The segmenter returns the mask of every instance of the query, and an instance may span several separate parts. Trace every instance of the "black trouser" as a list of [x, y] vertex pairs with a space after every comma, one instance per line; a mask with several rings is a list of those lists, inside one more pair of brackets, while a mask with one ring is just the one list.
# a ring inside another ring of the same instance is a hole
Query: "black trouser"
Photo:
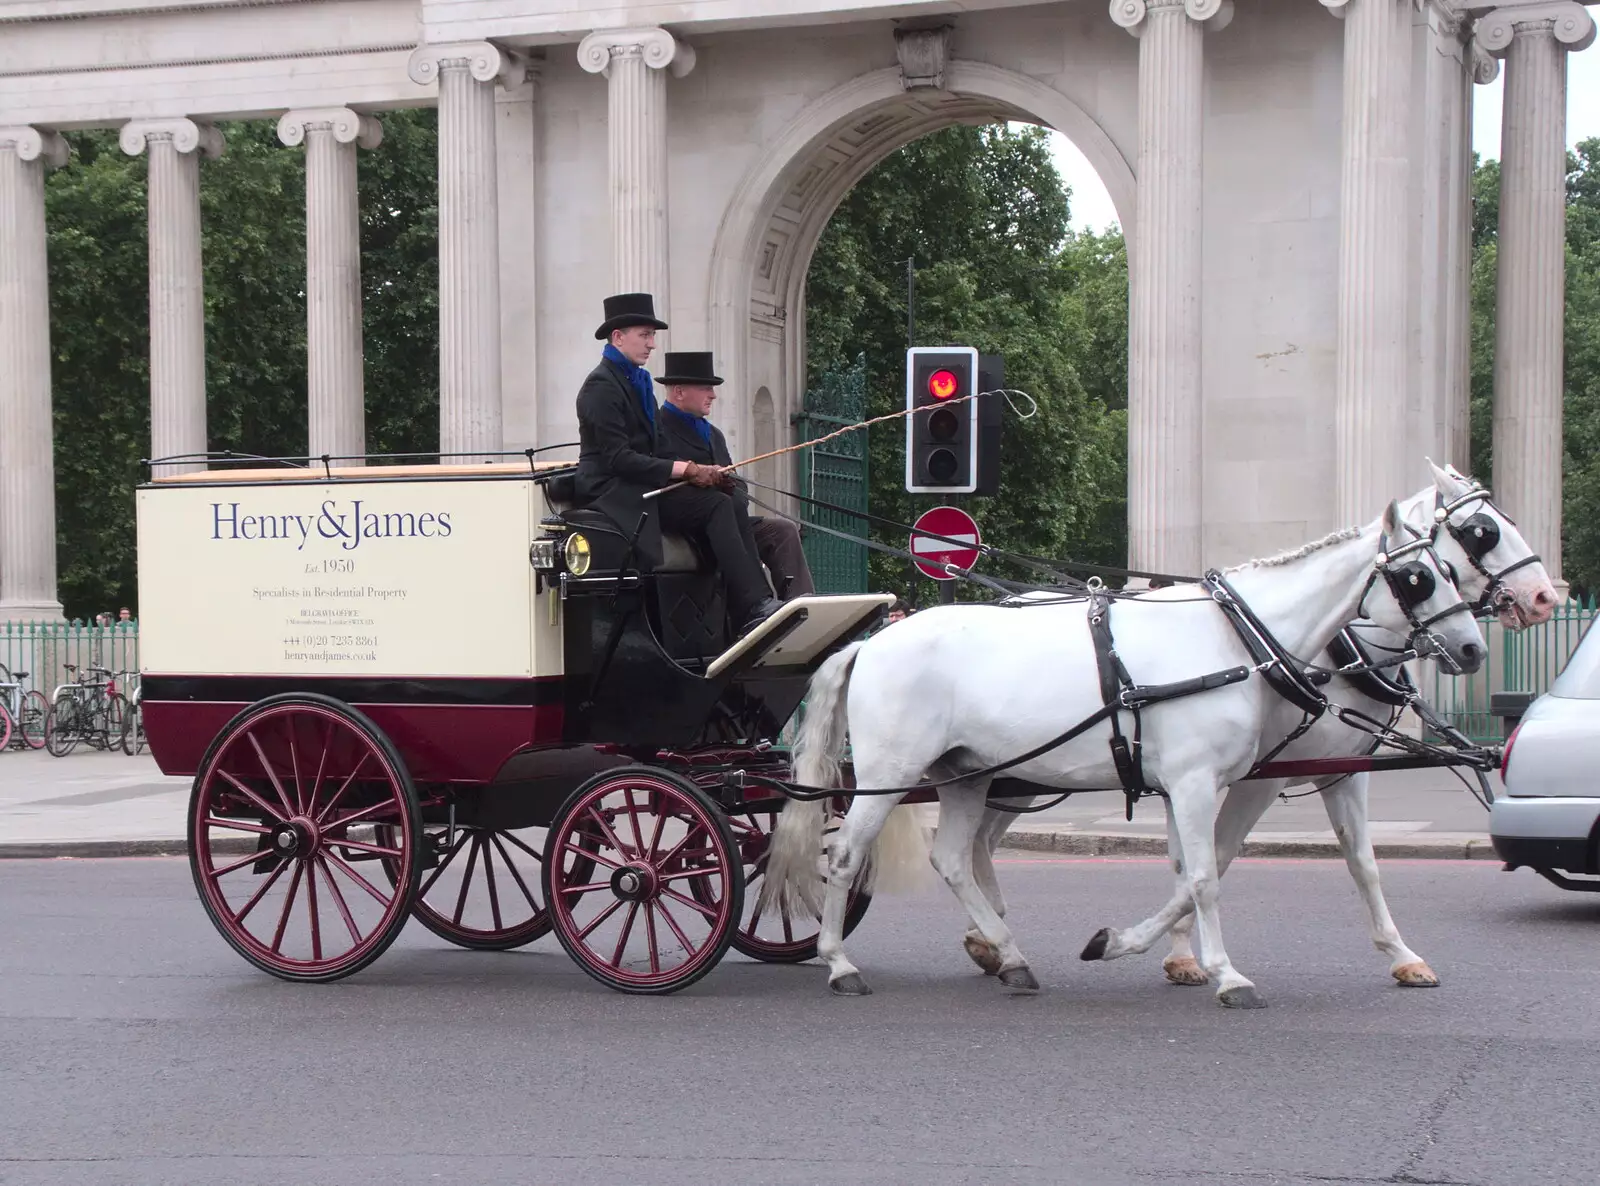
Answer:
[[707, 540], [726, 585], [735, 628], [742, 626], [754, 616], [758, 606], [771, 595], [760, 569], [750, 522], [743, 502], [720, 490], [685, 486], [658, 497], [662, 530], [678, 534], [697, 536]]
[[815, 593], [814, 584], [803, 549], [799, 529], [790, 520], [772, 516], [752, 517], [752, 529], [758, 555], [772, 575], [778, 597], [784, 600]]

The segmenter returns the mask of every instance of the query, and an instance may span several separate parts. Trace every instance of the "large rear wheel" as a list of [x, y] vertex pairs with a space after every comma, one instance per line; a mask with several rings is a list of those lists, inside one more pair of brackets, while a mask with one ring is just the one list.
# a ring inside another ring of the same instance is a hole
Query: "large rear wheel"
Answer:
[[196, 776], [190, 804], [189, 833], [192, 873], [204, 908], [226, 940], [256, 967], [287, 980], [333, 981], [360, 970], [384, 951], [403, 928], [419, 884], [421, 824], [417, 793], [402, 760], [387, 737], [362, 713], [329, 697], [293, 694], [260, 701], [234, 718], [215, 739]]

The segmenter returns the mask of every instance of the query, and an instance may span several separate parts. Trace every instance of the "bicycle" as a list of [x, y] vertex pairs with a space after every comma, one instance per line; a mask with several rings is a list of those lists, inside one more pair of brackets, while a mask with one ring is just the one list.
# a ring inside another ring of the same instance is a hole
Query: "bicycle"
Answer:
[[[106, 677], [100, 680], [77, 679], [57, 686], [45, 727], [45, 744], [52, 756], [65, 757], [82, 741], [104, 751], [120, 741], [123, 712], [123, 698], [117, 690], [115, 674], [102, 667], [83, 668], [86, 675]], [[71, 676], [80, 670], [76, 664], [63, 664]]]
[[132, 689], [126, 696], [121, 726], [120, 747], [125, 754], [131, 756], [143, 752], [147, 743], [143, 725], [141, 707], [142, 685], [137, 672], [128, 671], [119, 674], [126, 677], [125, 685]]
[[29, 671], [13, 672], [0, 662], [0, 753], [12, 746], [21, 749], [39, 749], [45, 746], [45, 726], [50, 706], [43, 694], [35, 689], [25, 691], [23, 683], [29, 676]]

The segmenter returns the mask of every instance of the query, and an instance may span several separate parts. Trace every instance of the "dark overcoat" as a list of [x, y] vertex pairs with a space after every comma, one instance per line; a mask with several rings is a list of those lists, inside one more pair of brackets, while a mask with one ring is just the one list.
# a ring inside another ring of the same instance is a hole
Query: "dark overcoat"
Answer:
[[[672, 460], [657, 455], [657, 429], [646, 416], [641, 400], [621, 367], [604, 358], [585, 379], [577, 398], [580, 449], [574, 485], [578, 505], [600, 509], [629, 537], [650, 505], [642, 498], [645, 493], [671, 483]], [[658, 516], [651, 513], [639, 540], [640, 557], [651, 567], [661, 564], [661, 543]]]
[[[732, 466], [732, 459], [723, 433], [716, 425], [706, 421], [710, 429], [710, 442], [702, 439], [691, 424], [665, 407], [659, 407], [657, 411], [657, 455], [670, 460], [687, 460], [702, 464], [723, 467]], [[748, 491], [744, 480], [735, 473], [734, 497], [742, 504], [747, 503]]]

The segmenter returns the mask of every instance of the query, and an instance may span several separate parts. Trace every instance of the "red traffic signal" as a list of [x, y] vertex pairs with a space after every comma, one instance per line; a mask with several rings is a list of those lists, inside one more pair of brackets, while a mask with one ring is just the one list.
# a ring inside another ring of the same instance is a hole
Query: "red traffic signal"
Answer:
[[935, 400], [946, 400], [954, 396], [958, 390], [958, 379], [954, 373], [946, 369], [940, 369], [931, 374], [928, 381], [928, 390]]

